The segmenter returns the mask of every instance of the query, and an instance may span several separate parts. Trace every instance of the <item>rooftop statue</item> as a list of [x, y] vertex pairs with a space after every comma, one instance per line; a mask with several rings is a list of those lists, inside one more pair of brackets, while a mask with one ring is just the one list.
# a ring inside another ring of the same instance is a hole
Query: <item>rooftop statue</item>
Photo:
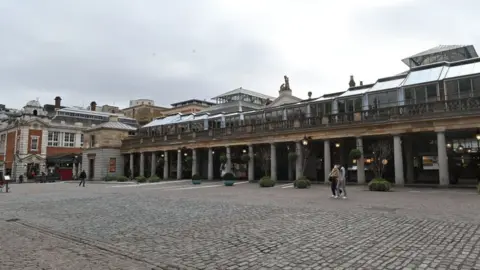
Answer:
[[280, 91], [291, 90], [290, 88], [289, 79], [285, 74], [284, 79], [285, 82], [280, 86]]

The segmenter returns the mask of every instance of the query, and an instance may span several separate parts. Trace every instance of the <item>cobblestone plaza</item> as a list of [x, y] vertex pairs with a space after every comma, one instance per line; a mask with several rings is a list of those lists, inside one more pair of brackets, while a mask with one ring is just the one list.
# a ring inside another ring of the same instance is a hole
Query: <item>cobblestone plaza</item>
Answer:
[[362, 186], [349, 186], [349, 200], [330, 200], [328, 187], [316, 184], [309, 190], [298, 190], [285, 185], [262, 189], [258, 185], [242, 182], [233, 187], [225, 187], [219, 182], [206, 182], [199, 186], [192, 186], [189, 181], [174, 181], [153, 184], [91, 184], [84, 188], [68, 183], [12, 185], [12, 193], [0, 193], [0, 225], [2, 229], [0, 236], [0, 269], [404, 269], [480, 269], [480, 207], [477, 194], [472, 190], [417, 189], [400, 188], [388, 193], [369, 192]]

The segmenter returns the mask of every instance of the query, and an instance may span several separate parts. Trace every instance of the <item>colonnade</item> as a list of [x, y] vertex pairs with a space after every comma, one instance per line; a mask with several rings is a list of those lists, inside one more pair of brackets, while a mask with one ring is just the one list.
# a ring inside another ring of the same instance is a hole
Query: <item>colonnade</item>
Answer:
[[[439, 170], [439, 181], [440, 185], [449, 185], [449, 176], [445, 135], [444, 131], [439, 131], [437, 135], [438, 158]], [[393, 134], [393, 153], [395, 172], [395, 183], [402, 186], [405, 182], [402, 145], [405, 142], [402, 139], [402, 134]], [[295, 141], [295, 152], [297, 157], [295, 161], [295, 174], [297, 179], [303, 176], [304, 164], [304, 148], [308, 146], [302, 145], [302, 141]], [[363, 152], [363, 141], [362, 137], [356, 137], [356, 148], [360, 150], [362, 155], [357, 161], [357, 183], [362, 184], [366, 182]], [[331, 155], [330, 140], [323, 140], [324, 146], [323, 162], [324, 166], [324, 179], [328, 179], [329, 173], [333, 165]], [[277, 143], [270, 143], [270, 176], [273, 180], [277, 180]], [[411, 158], [411, 142], [409, 139], [405, 141], [410, 147], [405, 147], [406, 161], [406, 174], [408, 179], [413, 179], [413, 158]], [[248, 180], [254, 180], [255, 161], [254, 156], [254, 145], [249, 144], [247, 153], [249, 157], [248, 166]], [[212, 181], [214, 177], [213, 158], [214, 148], [208, 148], [208, 154], [207, 179]], [[177, 149], [177, 173], [176, 177], [178, 180], [182, 179], [183, 164], [182, 159], [184, 149]], [[197, 150], [201, 148], [192, 148], [191, 170], [193, 175], [199, 172], [198, 167]], [[232, 164], [231, 146], [225, 146], [226, 166], [226, 172], [231, 172]], [[151, 156], [151, 175], [156, 175], [156, 156], [157, 152], [150, 152]], [[140, 152], [140, 175], [145, 176], [145, 152]], [[169, 179], [169, 166], [163, 166], [163, 179]], [[164, 164], [169, 164], [169, 151], [163, 151]], [[130, 153], [130, 171], [133, 172], [134, 157], [134, 153]]]

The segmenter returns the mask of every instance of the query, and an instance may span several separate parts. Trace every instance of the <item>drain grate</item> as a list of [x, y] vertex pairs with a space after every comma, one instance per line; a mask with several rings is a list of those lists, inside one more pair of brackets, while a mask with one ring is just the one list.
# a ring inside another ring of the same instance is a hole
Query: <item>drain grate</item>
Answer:
[[21, 219], [15, 218], [11, 218], [13, 219], [7, 219], [6, 222], [16, 222], [20, 220]]

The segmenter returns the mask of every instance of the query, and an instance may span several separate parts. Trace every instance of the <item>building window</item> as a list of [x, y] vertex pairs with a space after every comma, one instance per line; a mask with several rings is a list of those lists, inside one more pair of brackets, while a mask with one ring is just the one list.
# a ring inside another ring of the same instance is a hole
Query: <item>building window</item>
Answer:
[[31, 136], [31, 142], [30, 146], [32, 147], [30, 147], [31, 149], [29, 150], [34, 151], [38, 151], [39, 144], [38, 146], [39, 141], [39, 137], [37, 136]]
[[64, 147], [74, 147], [75, 145], [75, 138], [76, 134], [74, 133], [64, 133]]
[[50, 131], [48, 134], [48, 138], [47, 145], [50, 146], [59, 146], [60, 136], [60, 132], [54, 131]]
[[6, 134], [2, 134], [1, 136], [0, 134], [0, 152], [2, 152], [3, 153], [5, 149], [6, 138]]
[[83, 147], [84, 143], [84, 134], [81, 134], [80, 139], [80, 146]]
[[90, 147], [93, 147], [91, 148], [95, 147], [95, 142], [96, 144], [95, 139], [95, 135], [91, 135], [90, 138]]

